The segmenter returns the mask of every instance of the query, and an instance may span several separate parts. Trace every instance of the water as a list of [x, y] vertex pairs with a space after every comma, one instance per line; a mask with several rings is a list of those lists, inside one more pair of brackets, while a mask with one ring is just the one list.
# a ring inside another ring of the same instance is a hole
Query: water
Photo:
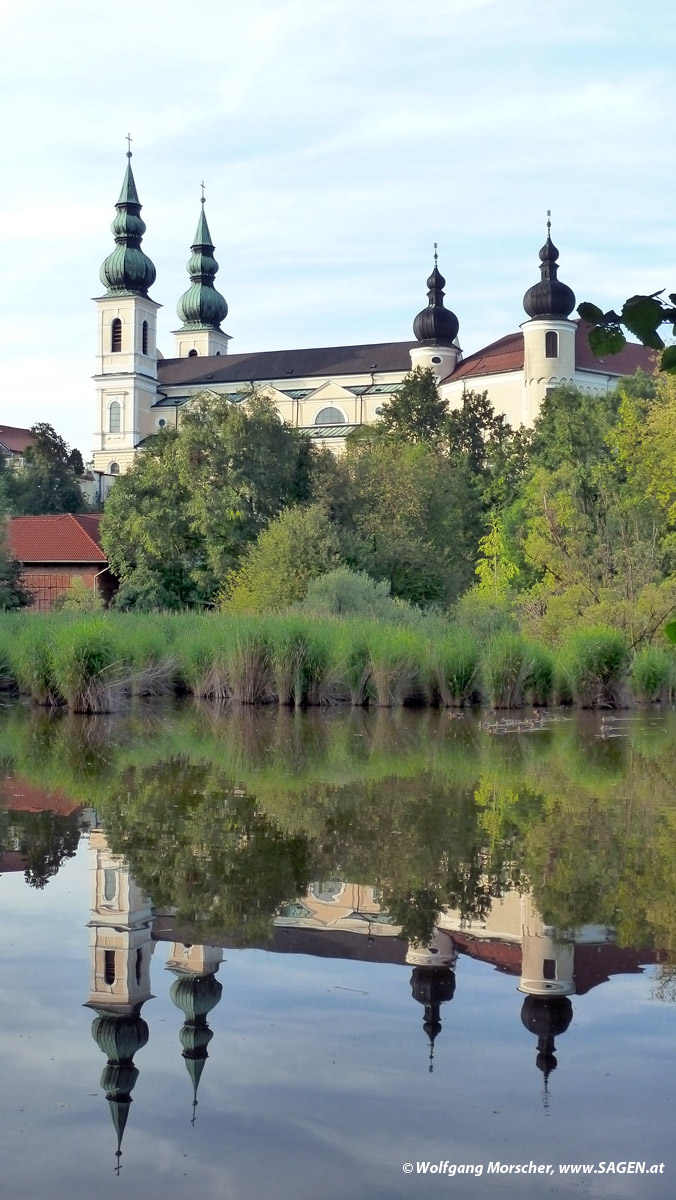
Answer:
[[[3, 1197], [261, 1198], [458, 1196], [477, 1197], [672, 1197], [676, 1189], [676, 1156], [673, 1150], [676, 965], [676, 721], [673, 713], [480, 720], [443, 713], [217, 713], [211, 708], [141, 708], [126, 717], [78, 719], [15, 707], [0, 713], [0, 953]], [[598, 1173], [600, 1162], [663, 1167], [657, 1174]], [[594, 1174], [561, 1175], [565, 1164], [595, 1166]], [[490, 1171], [533, 1163], [531, 1174]]]

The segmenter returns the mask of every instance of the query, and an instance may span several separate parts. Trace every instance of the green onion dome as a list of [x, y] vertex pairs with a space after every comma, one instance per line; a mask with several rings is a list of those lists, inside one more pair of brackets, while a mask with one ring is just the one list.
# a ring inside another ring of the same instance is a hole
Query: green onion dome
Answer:
[[202, 208], [194, 241], [191, 247], [192, 253], [186, 267], [191, 280], [191, 285], [178, 301], [177, 312], [179, 319], [183, 322], [182, 329], [193, 330], [209, 328], [219, 329], [228, 312], [228, 306], [223, 296], [215, 289], [214, 280], [219, 266], [213, 255], [214, 249], [204, 210], [205, 198], [201, 197]]
[[[111, 227], [117, 246], [105, 260], [100, 269], [100, 278], [107, 290], [106, 295], [137, 295], [146, 296], [156, 277], [155, 265], [140, 248], [146, 226], [140, 215], [141, 209], [130, 161], [128, 161], [120, 196], [116, 205], [116, 215]], [[127, 152], [127, 159], [131, 160], [131, 152]]]
[[172, 1001], [184, 1014], [187, 1020], [192, 1021], [201, 1016], [206, 1016], [220, 1001], [222, 994], [222, 985], [212, 973], [202, 976], [186, 974], [175, 980], [170, 989], [170, 996]]

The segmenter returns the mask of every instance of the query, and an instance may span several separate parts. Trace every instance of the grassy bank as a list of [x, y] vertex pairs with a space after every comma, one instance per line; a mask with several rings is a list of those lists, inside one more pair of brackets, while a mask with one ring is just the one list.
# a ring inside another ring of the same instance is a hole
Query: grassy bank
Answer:
[[130, 615], [109, 613], [85, 616], [17, 613], [0, 617], [0, 685], [44, 705], [67, 705], [73, 712], [98, 713], [119, 711], [129, 695], [191, 694], [202, 699], [246, 705], [273, 703], [292, 706], [337, 704], [385, 707], [412, 705], [458, 707], [483, 703], [500, 710], [568, 703], [591, 709], [672, 699], [676, 690], [676, 658], [671, 650], [648, 649], [633, 656], [621, 634], [611, 629], [587, 629], [573, 633], [557, 652], [517, 635], [502, 635], [480, 644], [467, 630], [433, 618], [412, 629], [371, 620], [316, 619], [297, 616], [252, 617], [217, 614]]

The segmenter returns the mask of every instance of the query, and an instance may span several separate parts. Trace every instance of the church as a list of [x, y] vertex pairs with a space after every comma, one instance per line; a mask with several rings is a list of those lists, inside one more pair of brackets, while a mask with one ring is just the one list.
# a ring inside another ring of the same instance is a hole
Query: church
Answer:
[[253, 388], [263, 389], [275, 400], [281, 419], [339, 452], [352, 428], [377, 421], [383, 407], [414, 366], [433, 369], [441, 392], [451, 407], [459, 407], [466, 390], [486, 391], [495, 412], [502, 413], [513, 427], [533, 425], [547, 391], [566, 382], [590, 393], [612, 389], [619, 377], [654, 368], [652, 351], [631, 343], [611, 358], [595, 358], [589, 348], [586, 327], [571, 317], [576, 303], [573, 290], [558, 278], [558, 250], [551, 240], [549, 219], [545, 244], [540, 251], [540, 279], [527, 289], [522, 303], [527, 317], [519, 329], [465, 356], [460, 346], [460, 320], [444, 303], [445, 281], [438, 268], [436, 250], [427, 286], [427, 305], [414, 317], [412, 341], [229, 354], [230, 335], [223, 328], [229, 306], [214, 284], [218, 266], [206, 216], [204, 196], [187, 267], [190, 285], [176, 304], [180, 324], [174, 333], [173, 355], [165, 358], [156, 345], [158, 303], [148, 294], [156, 279], [155, 266], [141, 248], [145, 225], [128, 152], [128, 162], [112, 225], [115, 247], [101, 266], [100, 277], [106, 291], [97, 299], [96, 431], [93, 466], [104, 475], [115, 476], [128, 470], [144, 440], [164, 428], [179, 425], [181, 407], [204, 391], [227, 395], [233, 403], [242, 403]]

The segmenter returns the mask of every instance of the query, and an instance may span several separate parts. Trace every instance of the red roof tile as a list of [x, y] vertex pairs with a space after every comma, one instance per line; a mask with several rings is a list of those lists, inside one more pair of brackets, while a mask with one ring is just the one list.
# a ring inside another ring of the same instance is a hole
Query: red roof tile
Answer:
[[5, 425], [0, 425], [0, 444], [12, 453], [22, 454], [29, 445], [32, 445], [34, 440], [29, 429], [27, 429]]
[[60, 791], [49, 791], [35, 787], [20, 777], [12, 776], [0, 780], [0, 807], [9, 811], [39, 812], [48, 811], [63, 816], [69, 816], [81, 807], [81, 802], [72, 799]]
[[446, 378], [445, 382], [461, 378], [504, 373], [523, 369], [524, 361], [523, 334], [518, 332], [506, 336], [464, 359], [453, 373]]
[[105, 564], [108, 560], [100, 545], [99, 526], [101, 515], [64, 514], [60, 515], [16, 517], [9, 521], [9, 542], [12, 555], [19, 563], [82, 563], [89, 562]]
[[[616, 377], [631, 375], [639, 368], [651, 374], [656, 368], [656, 356], [654, 351], [635, 343], [628, 343], [619, 354], [595, 358], [589, 348], [588, 335], [589, 326], [585, 322], [577, 321], [575, 352], [577, 369]], [[524, 352], [523, 333], [520, 331], [506, 336], [465, 358], [451, 375], [447, 376], [444, 383], [464, 378], [506, 373], [524, 369]]]

